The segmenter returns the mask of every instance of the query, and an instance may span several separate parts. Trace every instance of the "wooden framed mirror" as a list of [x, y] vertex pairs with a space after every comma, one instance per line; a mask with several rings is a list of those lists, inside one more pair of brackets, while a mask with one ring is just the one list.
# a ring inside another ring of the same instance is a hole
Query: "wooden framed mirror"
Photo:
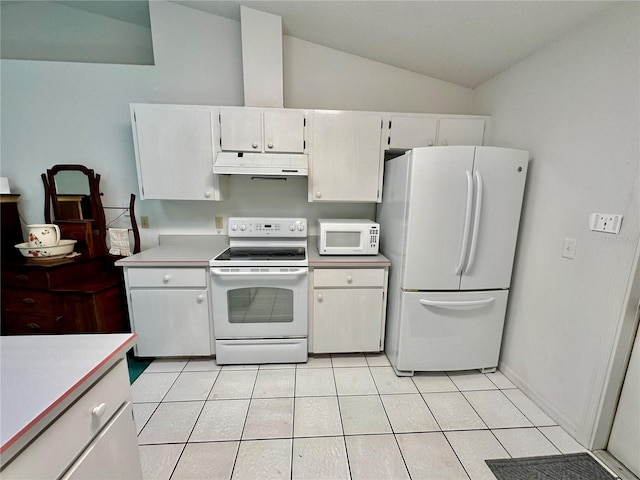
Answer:
[[106, 251], [106, 233], [105, 218], [99, 189], [100, 175], [82, 165], [55, 165], [41, 176], [45, 190], [45, 222], [50, 223], [55, 223], [60, 226], [63, 237], [78, 240], [78, 249], [90, 255], [104, 255]]

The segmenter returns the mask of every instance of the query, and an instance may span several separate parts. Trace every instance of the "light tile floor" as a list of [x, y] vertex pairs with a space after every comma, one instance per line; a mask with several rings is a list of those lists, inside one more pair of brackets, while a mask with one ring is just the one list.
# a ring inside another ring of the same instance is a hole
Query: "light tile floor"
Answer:
[[477, 371], [424, 374], [400, 378], [395, 375], [384, 354], [370, 355], [355, 354], [311, 357], [305, 365], [219, 366], [211, 359], [155, 360], [132, 385], [133, 406], [145, 479], [365, 479], [425, 479], [436, 480], [473, 479], [495, 479], [483, 460], [487, 459], [583, 452], [583, 448], [499, 372], [483, 374]]

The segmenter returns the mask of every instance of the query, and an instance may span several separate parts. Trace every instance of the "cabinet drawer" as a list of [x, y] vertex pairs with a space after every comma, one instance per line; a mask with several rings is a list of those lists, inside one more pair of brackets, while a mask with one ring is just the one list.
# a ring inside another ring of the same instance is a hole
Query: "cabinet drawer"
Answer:
[[19, 479], [28, 478], [58, 478], [110, 420], [123, 404], [129, 400], [129, 378], [125, 360], [120, 360], [114, 367], [49, 426], [12, 462], [2, 472], [2, 477]]
[[209, 269], [199, 268], [127, 268], [127, 275], [130, 287], [206, 287], [206, 276]]
[[384, 285], [385, 269], [371, 269], [363, 268], [365, 269], [314, 269], [314, 287], [381, 287]]
[[3, 292], [2, 298], [3, 306], [3, 310], [7, 312], [14, 312], [30, 314], [52, 314], [57, 311], [59, 302], [56, 295], [46, 292], [23, 289], [8, 289]]

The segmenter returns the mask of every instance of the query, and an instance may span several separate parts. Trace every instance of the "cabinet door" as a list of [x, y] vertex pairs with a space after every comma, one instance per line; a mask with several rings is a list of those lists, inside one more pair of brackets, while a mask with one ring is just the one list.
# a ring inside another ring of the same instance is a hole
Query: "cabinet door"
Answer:
[[227, 151], [253, 151], [258, 152], [262, 151], [263, 140], [262, 137], [262, 111], [259, 109], [245, 108], [240, 107], [236, 108], [221, 108], [220, 113], [220, 129], [221, 149]]
[[131, 404], [127, 402], [87, 448], [75, 463], [62, 478], [63, 480], [82, 479], [106, 480], [115, 479], [142, 479], [142, 471], [135, 427], [132, 414]]
[[382, 134], [382, 115], [357, 112], [314, 112], [313, 145], [311, 155], [309, 181], [309, 201], [366, 202], [379, 202], [381, 198], [383, 155], [381, 138]]
[[313, 340], [312, 353], [365, 352], [381, 351], [381, 333], [383, 313], [383, 289], [315, 289], [313, 301]]
[[302, 111], [272, 110], [265, 110], [263, 114], [264, 128], [264, 152], [301, 153], [304, 151], [304, 115]]
[[436, 141], [436, 135], [438, 122], [436, 118], [427, 118], [415, 116], [395, 116], [391, 118], [390, 127], [390, 132], [388, 144], [389, 149], [402, 149], [407, 150], [418, 147], [423, 147], [434, 146]]
[[485, 119], [469, 118], [451, 118], [449, 119], [440, 119], [438, 126], [438, 140], [437, 144], [440, 146], [465, 145], [470, 145], [479, 146], [483, 145], [485, 123]]
[[136, 348], [136, 355], [143, 357], [182, 356], [206, 356], [212, 354], [207, 290], [201, 289], [132, 289], [130, 295], [133, 331], [138, 334], [138, 340]]
[[212, 172], [214, 153], [213, 123], [212, 110], [202, 107], [158, 105], [134, 105], [132, 111], [139, 185], [142, 199], [211, 200], [221, 200], [218, 179]]

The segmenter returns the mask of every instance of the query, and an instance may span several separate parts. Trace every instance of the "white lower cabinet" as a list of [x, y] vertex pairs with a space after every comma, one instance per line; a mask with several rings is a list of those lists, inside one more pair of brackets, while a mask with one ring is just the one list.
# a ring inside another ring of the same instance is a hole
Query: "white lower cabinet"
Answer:
[[313, 286], [310, 305], [310, 316], [312, 320], [310, 352], [318, 353], [377, 352], [383, 350], [386, 310], [387, 268], [317, 268], [313, 270]]
[[214, 353], [208, 291], [208, 268], [145, 268], [127, 267], [125, 273], [130, 318], [133, 332], [138, 335], [135, 352], [138, 357], [208, 356]]
[[2, 471], [2, 479], [43, 479], [47, 478], [102, 479], [141, 479], [142, 475], [136, 431], [131, 409], [129, 377], [125, 358], [119, 362], [85, 392], [82, 396], [57, 418], [13, 460]]
[[78, 480], [84, 479], [103, 480], [141, 478], [140, 456], [137, 441], [136, 428], [132, 419], [133, 415], [131, 403], [127, 402], [116, 415], [87, 448], [81, 456], [61, 479]]

